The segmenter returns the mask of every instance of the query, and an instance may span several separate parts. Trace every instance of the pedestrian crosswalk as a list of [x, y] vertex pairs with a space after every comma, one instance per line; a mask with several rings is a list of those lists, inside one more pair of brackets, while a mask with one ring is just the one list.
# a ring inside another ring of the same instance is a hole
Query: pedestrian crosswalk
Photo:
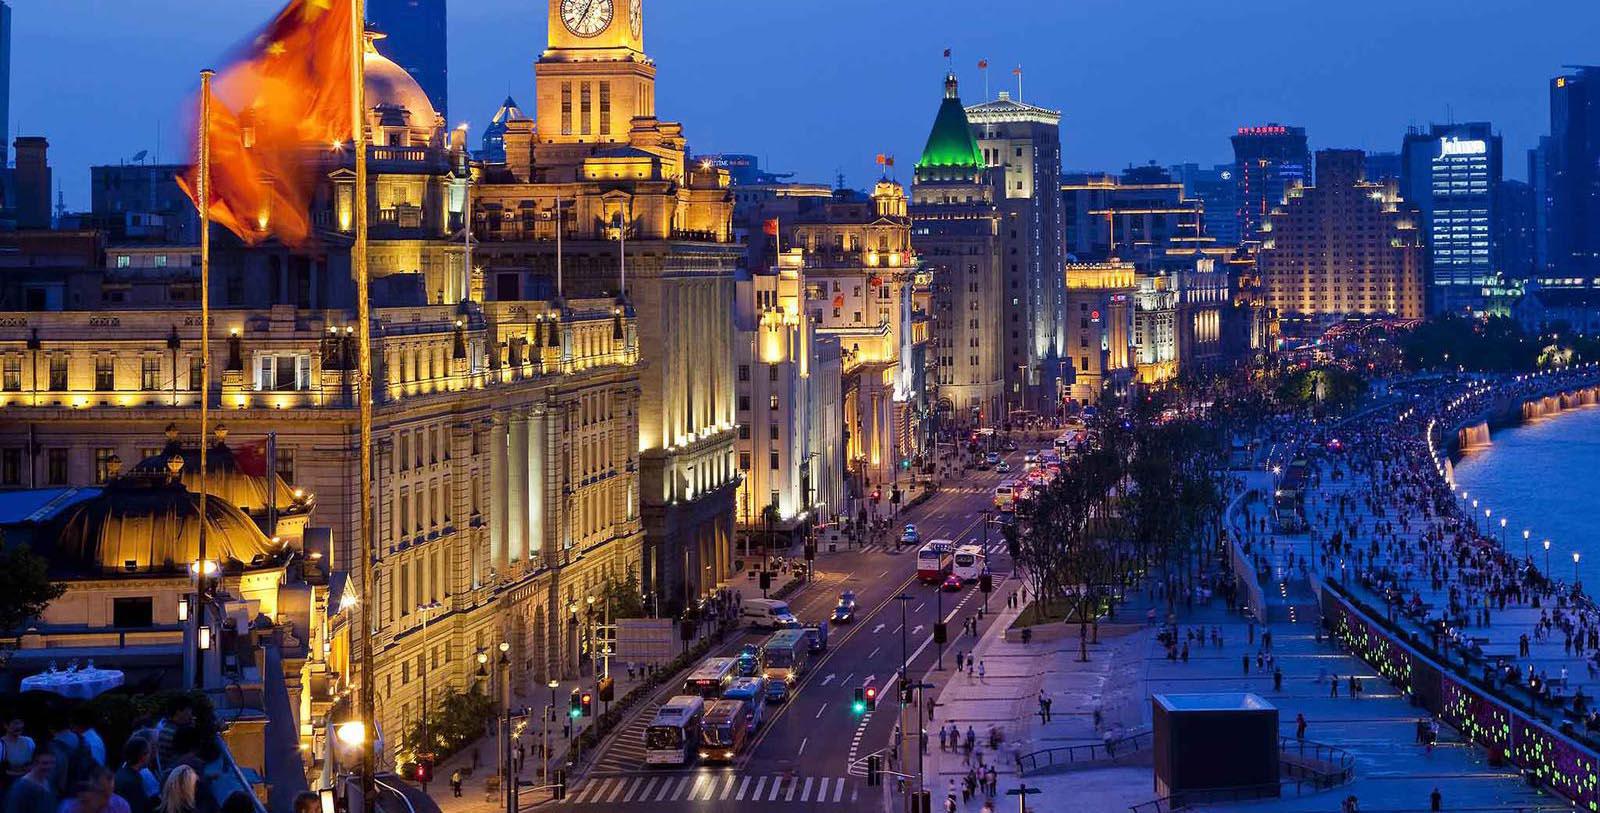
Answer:
[[828, 777], [769, 775], [752, 776], [718, 772], [689, 775], [670, 774], [651, 776], [598, 777], [582, 781], [571, 789], [562, 804], [587, 805], [647, 804], [688, 801], [707, 802], [758, 802], [820, 804], [847, 804], [858, 800], [859, 782], [845, 777]]
[[642, 712], [632, 717], [629, 723], [613, 735], [606, 745], [604, 754], [594, 768], [599, 773], [615, 773], [633, 770], [646, 763], [645, 732], [661, 704], [659, 697], [651, 699], [643, 708]]
[[[894, 542], [872, 542], [858, 549], [867, 552], [878, 552], [893, 553], [897, 552]], [[1003, 541], [992, 541], [984, 548], [989, 555], [997, 555], [1005, 552], [1005, 546]], [[907, 545], [900, 547], [899, 553], [915, 553], [916, 546]]]

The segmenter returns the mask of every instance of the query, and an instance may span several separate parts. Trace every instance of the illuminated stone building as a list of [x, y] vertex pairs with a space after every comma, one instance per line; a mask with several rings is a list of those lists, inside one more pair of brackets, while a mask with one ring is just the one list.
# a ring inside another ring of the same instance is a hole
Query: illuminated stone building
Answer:
[[838, 191], [826, 203], [799, 213], [790, 232], [793, 243], [805, 251], [805, 306], [822, 337], [838, 340], [843, 361], [843, 419], [848, 433], [848, 459], [864, 490], [899, 478], [896, 469], [922, 451], [926, 405], [927, 327], [925, 289], [919, 282], [918, 259], [912, 248], [911, 225], [904, 189], [897, 183], [882, 178], [868, 197], [852, 191]]
[[740, 275], [733, 318], [737, 329], [735, 390], [740, 421], [736, 444], [742, 478], [736, 503], [739, 524], [752, 533], [767, 529], [767, 508], [776, 510], [773, 528], [790, 532], [813, 511], [826, 518], [844, 511], [844, 436], [841, 405], [842, 370], [838, 339], [819, 337], [813, 315], [805, 309], [805, 252], [795, 247], [779, 257], [776, 266]]
[[1065, 266], [1066, 307], [1068, 327], [1068, 351], [1074, 366], [1075, 376], [1068, 396], [1081, 405], [1096, 405], [1104, 396], [1123, 396], [1134, 379], [1138, 363], [1133, 332], [1136, 299], [1139, 289], [1137, 270], [1132, 264], [1123, 262], [1069, 263]]
[[1298, 322], [1305, 327], [1350, 316], [1414, 319], [1423, 317], [1423, 248], [1416, 215], [1400, 197], [1394, 184], [1367, 183], [1363, 178], [1363, 153], [1355, 150], [1327, 150], [1318, 152], [1317, 185], [1290, 191], [1288, 201], [1266, 222], [1258, 260], [1267, 306], [1276, 310], [1284, 322]]
[[[533, 297], [594, 297], [622, 304], [637, 316], [637, 343], [642, 363], [633, 405], [639, 430], [618, 471], [638, 470], [640, 513], [647, 537], [640, 577], [663, 612], [706, 595], [732, 572], [732, 544], [736, 487], [734, 369], [734, 273], [743, 250], [732, 241], [732, 202], [727, 171], [689, 160], [683, 126], [655, 117], [655, 63], [643, 52], [643, 4], [599, 0], [586, 9], [554, 0], [548, 2], [549, 42], [536, 64], [537, 120], [509, 119], [504, 126], [505, 162], [481, 165], [473, 191], [474, 293], [492, 306]], [[547, 419], [536, 431], [554, 435], [561, 428]]]
[[[364, 578], [374, 578], [377, 717], [391, 749], [422, 711], [420, 676], [426, 670], [430, 693], [469, 689], [475, 682], [475, 650], [508, 642], [516, 691], [588, 670], [596, 650], [573, 617], [604, 584], [644, 570], [639, 448], [642, 401], [639, 317], [611, 296], [553, 299], [546, 288], [481, 304], [470, 300], [466, 247], [453, 235], [462, 225], [467, 159], [461, 131], [447, 132], [419, 87], [369, 47], [368, 77], [375, 424], [376, 569], [365, 574], [355, 554], [363, 527], [356, 501], [359, 472], [353, 290], [348, 268], [353, 192], [349, 155], [319, 145], [326, 175], [311, 212], [321, 248], [294, 252], [272, 242], [247, 250], [220, 236], [213, 261], [211, 347], [213, 420], [230, 426], [233, 448], [276, 435], [275, 471], [315, 502], [331, 579], [320, 628], [298, 667], [285, 661], [291, 679], [309, 686], [300, 731], [310, 743], [322, 717], [350, 689], [352, 637], [346, 610]], [[55, 280], [32, 276], [4, 301], [41, 302], [48, 307], [0, 313], [0, 488], [92, 486], [110, 477], [111, 461], [145, 461], [164, 448], [169, 423], [193, 437], [200, 386], [198, 276], [192, 246], [110, 246], [87, 268], [54, 270]]]
[[1000, 234], [1001, 214], [991, 175], [960, 100], [955, 75], [946, 76], [944, 97], [920, 160], [916, 164], [910, 212], [913, 245], [932, 281], [936, 407], [942, 415], [961, 424], [995, 424], [1005, 417], [1003, 324], [1005, 284], [1001, 271]]
[[1061, 178], [1060, 112], [1021, 102], [1002, 90], [998, 98], [966, 109], [981, 153], [1000, 192], [996, 197], [1000, 218], [999, 230], [1003, 323], [999, 329], [1003, 356], [1007, 407], [1052, 415], [1059, 403], [1058, 383], [1062, 373], [1061, 352], [1066, 333], [1061, 306], [1064, 288], [1060, 269], [1065, 260], [1062, 200], [1059, 193]]

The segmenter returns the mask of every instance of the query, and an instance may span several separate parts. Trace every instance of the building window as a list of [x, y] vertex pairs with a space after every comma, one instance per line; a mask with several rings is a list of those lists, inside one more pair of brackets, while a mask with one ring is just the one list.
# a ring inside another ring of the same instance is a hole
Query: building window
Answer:
[[276, 451], [276, 472], [285, 482], [291, 485], [295, 483], [295, 450], [279, 448]]
[[769, 409], [776, 412], [779, 408], [779, 398], [776, 393], [769, 395]]
[[112, 599], [113, 628], [148, 628], [153, 626], [153, 597], [146, 596], [142, 597], [117, 597]]
[[591, 84], [585, 81], [580, 87], [580, 105], [579, 109], [580, 131], [582, 135], [591, 135]]
[[611, 134], [610, 117], [611, 113], [610, 82], [603, 81], [599, 83], [600, 135], [607, 135]]
[[749, 471], [751, 466], [751, 454], [747, 452], [741, 452], [739, 456], [739, 466], [742, 471]]
[[189, 376], [188, 390], [197, 392], [201, 390], [203, 385], [203, 369], [202, 359], [197, 355], [190, 357], [189, 370]]
[[141, 359], [141, 389], [147, 391], [160, 390], [160, 361], [158, 357], [147, 357]]
[[0, 485], [9, 486], [20, 486], [22, 482], [21, 474], [22, 456], [22, 448], [7, 448], [0, 451]]
[[741, 365], [738, 366], [738, 380], [742, 382], [748, 382], [750, 379], [750, 369], [749, 365]]
[[563, 82], [561, 86], [561, 135], [568, 136], [572, 135], [572, 87], [570, 82]]
[[778, 451], [769, 452], [769, 468], [775, 471], [780, 468], [780, 456]]
[[102, 392], [115, 391], [115, 370], [114, 359], [110, 357], [96, 357], [95, 362], [94, 390]]
[[256, 378], [256, 390], [261, 391], [304, 391], [310, 389], [311, 357], [307, 355], [283, 354], [284, 355], [266, 354], [257, 357]]
[[3, 390], [9, 392], [17, 392], [21, 390], [21, 359], [17, 357], [5, 357], [3, 368]]
[[747, 395], [738, 395], [738, 410], [742, 412], [748, 412], [750, 409], [750, 397]]
[[741, 423], [738, 428], [738, 437], [742, 440], [748, 440], [751, 436], [750, 425]]
[[110, 478], [110, 459], [115, 456], [115, 449], [107, 447], [97, 447], [94, 452], [95, 460], [95, 482], [98, 484], [107, 482]]
[[69, 477], [68, 468], [68, 448], [49, 448], [47, 452], [47, 485], [67, 485]]
[[773, 441], [779, 440], [779, 427], [775, 424], [769, 425], [769, 439]]

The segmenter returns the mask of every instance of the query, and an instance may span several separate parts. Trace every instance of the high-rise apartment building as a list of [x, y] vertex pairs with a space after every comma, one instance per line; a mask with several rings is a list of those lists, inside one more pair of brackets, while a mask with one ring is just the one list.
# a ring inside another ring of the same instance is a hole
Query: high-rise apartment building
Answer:
[[1415, 214], [1401, 199], [1396, 185], [1370, 183], [1363, 180], [1363, 153], [1358, 150], [1324, 150], [1317, 153], [1317, 185], [1291, 189], [1286, 204], [1264, 224], [1263, 241], [1258, 260], [1267, 307], [1275, 309], [1287, 330], [1296, 323], [1313, 329], [1322, 323], [1349, 316], [1396, 317], [1404, 319], [1422, 318], [1424, 249]]
[[1535, 196], [1534, 189], [1530, 184], [1514, 180], [1501, 180], [1495, 202], [1494, 242], [1498, 257], [1498, 269], [1509, 282], [1526, 281], [1534, 276], [1537, 235]]
[[1496, 203], [1502, 172], [1502, 141], [1487, 121], [1433, 126], [1426, 131], [1414, 128], [1404, 138], [1399, 189], [1402, 198], [1417, 210], [1428, 247], [1427, 306], [1430, 313], [1477, 313], [1483, 309], [1485, 288], [1493, 284], [1500, 269], [1495, 243]]
[[447, 0], [368, 0], [366, 8], [369, 23], [387, 36], [384, 52], [405, 70], [423, 89], [436, 111], [448, 119], [447, 105], [448, 93], [447, 70]]
[[1544, 287], [1591, 287], [1600, 281], [1600, 67], [1585, 66], [1551, 80], [1551, 131], [1546, 153], [1548, 186], [1550, 195], [1548, 232], [1550, 269]]
[[999, 231], [1001, 219], [997, 192], [960, 98], [956, 76], [949, 74], [945, 80], [945, 93], [922, 156], [916, 164], [910, 214], [913, 226], [912, 243], [932, 279], [933, 292], [937, 406], [946, 418], [965, 424], [993, 424], [1004, 418], [1005, 403], [1002, 331], [1004, 284], [1001, 273]]
[[1261, 226], [1274, 209], [1282, 204], [1287, 191], [1296, 186], [1310, 184], [1312, 180], [1312, 164], [1305, 128], [1286, 126], [1275, 123], [1261, 126], [1239, 128], [1232, 140], [1235, 153], [1234, 171], [1240, 240], [1258, 239]]
[[1058, 192], [1061, 177], [1060, 112], [1028, 104], [1001, 91], [998, 99], [969, 107], [966, 111], [984, 161], [992, 173], [1000, 215], [999, 236], [1003, 285], [1001, 338], [1007, 408], [1052, 414], [1060, 402], [1057, 383], [1061, 375], [1060, 349], [1066, 339], [1061, 307], [1064, 285], [1061, 269], [1064, 262], [1062, 201]]

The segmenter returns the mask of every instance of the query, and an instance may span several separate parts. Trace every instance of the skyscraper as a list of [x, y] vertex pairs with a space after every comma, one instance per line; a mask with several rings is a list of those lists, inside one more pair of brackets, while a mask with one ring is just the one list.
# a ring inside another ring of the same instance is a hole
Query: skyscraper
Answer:
[[913, 246], [933, 279], [934, 333], [936, 339], [938, 404], [948, 417], [963, 423], [993, 423], [1003, 409], [1002, 347], [997, 338], [1001, 331], [1003, 284], [1001, 279], [998, 234], [1000, 213], [985, 161], [959, 97], [957, 78], [952, 73], [945, 78], [945, 93], [923, 153], [915, 168], [912, 202]]
[[1025, 103], [1002, 90], [998, 99], [970, 107], [966, 111], [981, 152], [1000, 192], [996, 200], [1000, 213], [1001, 274], [1004, 286], [1001, 337], [1007, 405], [1050, 415], [1057, 407], [1061, 348], [1065, 340], [1065, 325], [1061, 305], [1065, 282], [1061, 271], [1064, 261], [1059, 112]]
[[1240, 128], [1231, 140], [1235, 151], [1235, 176], [1240, 240], [1253, 240], [1259, 237], [1260, 228], [1273, 208], [1282, 204], [1286, 191], [1296, 185], [1312, 183], [1312, 165], [1305, 128], [1273, 124]]
[[1414, 128], [1404, 137], [1399, 191], [1403, 199], [1418, 209], [1421, 230], [1428, 240], [1428, 269], [1427, 304], [1429, 313], [1455, 313], [1480, 311], [1484, 302], [1484, 287], [1492, 283], [1499, 269], [1495, 247], [1496, 197], [1502, 174], [1502, 141], [1487, 121], [1433, 126], [1425, 131]]
[[1589, 287], [1600, 279], [1600, 67], [1576, 67], [1574, 73], [1556, 77], [1551, 83], [1551, 133], [1546, 156], [1550, 202], [1548, 230], [1550, 275], [1552, 285]]
[[448, 121], [447, 102], [447, 23], [446, 0], [368, 0], [367, 9], [368, 22], [387, 35], [384, 52], [420, 84], [436, 111]]
[[1203, 232], [1221, 245], [1235, 246], [1240, 240], [1238, 213], [1238, 186], [1235, 180], [1235, 164], [1220, 164], [1208, 169], [1189, 163], [1171, 167], [1171, 175], [1182, 183], [1184, 196], [1201, 201], [1203, 205]]
[[1414, 213], [1402, 203], [1396, 186], [1363, 181], [1364, 154], [1357, 150], [1325, 150], [1317, 153], [1317, 184], [1291, 190], [1286, 204], [1268, 220], [1258, 261], [1268, 307], [1278, 310], [1287, 332], [1295, 320], [1303, 320], [1301, 332], [1316, 333], [1326, 322], [1349, 316], [1389, 316], [1412, 320], [1423, 315], [1423, 251]]

